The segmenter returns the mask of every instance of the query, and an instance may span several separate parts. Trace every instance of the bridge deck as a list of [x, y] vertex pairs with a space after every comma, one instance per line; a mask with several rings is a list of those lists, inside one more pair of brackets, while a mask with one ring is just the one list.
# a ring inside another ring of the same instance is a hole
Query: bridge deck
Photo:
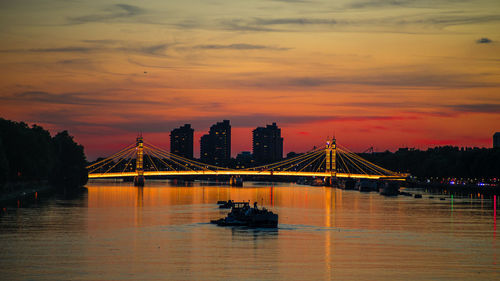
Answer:
[[[212, 176], [224, 175], [251, 176], [281, 176], [322, 177], [329, 177], [332, 175], [328, 172], [301, 172], [279, 171], [259, 171], [237, 170], [226, 170], [214, 171], [206, 170], [204, 171], [144, 171], [144, 176], [201, 176], [205, 175]], [[405, 175], [397, 176], [375, 175], [358, 174], [337, 173], [336, 178], [377, 179], [382, 179], [405, 180]], [[107, 178], [130, 177], [138, 176], [136, 172], [126, 172], [122, 173], [102, 173], [104, 174], [95, 173], [89, 174], [89, 178]]]

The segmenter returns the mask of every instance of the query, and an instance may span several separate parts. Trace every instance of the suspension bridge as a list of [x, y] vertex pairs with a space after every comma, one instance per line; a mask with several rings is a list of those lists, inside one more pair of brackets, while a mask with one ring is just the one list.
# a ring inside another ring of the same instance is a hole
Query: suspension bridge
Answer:
[[143, 140], [142, 135], [136, 139], [136, 143], [129, 145], [116, 153], [104, 159], [97, 161], [86, 167], [89, 179], [108, 178], [128, 178], [133, 177], [136, 185], [143, 186], [145, 177], [164, 176], [231, 176], [231, 182], [233, 177], [248, 176], [269, 176], [322, 177], [331, 182], [336, 178], [368, 179], [377, 180], [405, 180], [408, 175], [391, 171], [370, 162], [336, 143], [336, 139], [331, 139], [326, 142], [326, 146], [313, 149], [298, 156], [274, 163], [248, 168], [234, 169], [212, 165], [176, 155]]

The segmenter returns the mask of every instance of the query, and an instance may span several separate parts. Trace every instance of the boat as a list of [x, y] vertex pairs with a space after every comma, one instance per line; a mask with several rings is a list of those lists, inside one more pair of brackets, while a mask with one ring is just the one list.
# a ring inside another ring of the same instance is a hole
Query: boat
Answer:
[[381, 186], [379, 187], [379, 191], [381, 195], [388, 196], [397, 196], [399, 193], [399, 183], [395, 181], [383, 181], [382, 183], [381, 181]]
[[233, 207], [234, 206], [234, 202], [231, 200], [227, 200], [229, 201], [218, 201], [217, 203], [219, 206], [219, 208], [224, 209], [229, 209]]
[[367, 192], [374, 191], [378, 191], [377, 184], [376, 182], [371, 180], [366, 180], [364, 179], [357, 182], [357, 189], [361, 192]]
[[217, 220], [211, 220], [211, 224], [216, 224], [219, 226], [236, 226], [257, 227], [276, 228], [278, 225], [278, 215], [270, 211], [265, 208], [259, 209], [257, 206], [257, 202], [254, 203], [254, 208], [250, 207], [249, 202], [234, 202], [231, 210], [225, 218], [221, 218]]

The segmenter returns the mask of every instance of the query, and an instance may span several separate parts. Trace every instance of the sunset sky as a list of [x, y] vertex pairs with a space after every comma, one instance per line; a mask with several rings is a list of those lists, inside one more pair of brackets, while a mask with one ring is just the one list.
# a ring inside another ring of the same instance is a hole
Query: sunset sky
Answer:
[[195, 156], [199, 155], [199, 138], [214, 123], [228, 118], [232, 123], [232, 156], [244, 150], [251, 151], [251, 130], [275, 122], [282, 130], [285, 152], [307, 150], [333, 135], [346, 147], [358, 152], [373, 147], [378, 151], [409, 147], [423, 148], [440, 145], [492, 147], [492, 134], [500, 129], [500, 2], [496, 0], [473, 1], [451, 0], [338, 0], [198, 0], [95, 1], [83, 0], [0, 0], [0, 117], [40, 125], [54, 133], [67, 129], [84, 147], [89, 160], [108, 155], [133, 142], [140, 131], [149, 142], [168, 148], [170, 130], [189, 122], [195, 129]]

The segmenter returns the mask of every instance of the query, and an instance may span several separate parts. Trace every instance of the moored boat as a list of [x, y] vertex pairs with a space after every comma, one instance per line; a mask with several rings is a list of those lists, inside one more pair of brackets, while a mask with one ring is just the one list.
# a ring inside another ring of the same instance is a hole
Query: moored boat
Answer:
[[399, 193], [399, 183], [395, 181], [383, 181], [380, 186], [379, 189], [381, 195], [390, 196], [397, 196]]
[[216, 220], [212, 220], [211, 223], [220, 226], [236, 226], [259, 227], [268, 227], [273, 228], [277, 227], [278, 223], [278, 215], [270, 211], [265, 208], [259, 209], [257, 206], [257, 202], [254, 203], [254, 208], [250, 207], [249, 202], [233, 202], [233, 205], [231, 211], [227, 216], [227, 217]]

